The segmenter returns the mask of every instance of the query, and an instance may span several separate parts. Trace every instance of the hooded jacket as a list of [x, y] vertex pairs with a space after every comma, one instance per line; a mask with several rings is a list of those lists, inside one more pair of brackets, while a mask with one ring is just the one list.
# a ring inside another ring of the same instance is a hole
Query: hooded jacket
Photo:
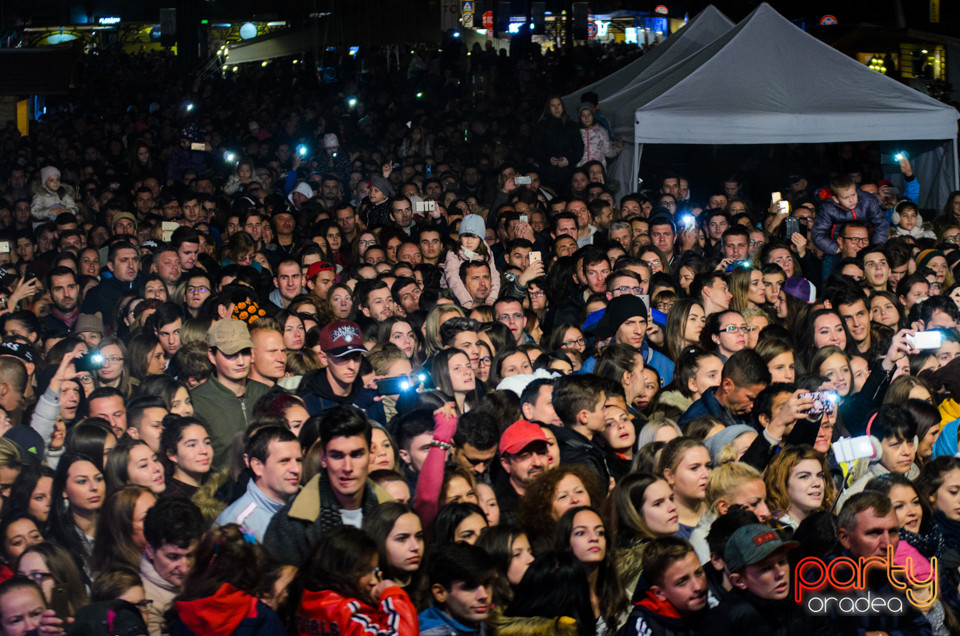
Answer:
[[420, 633], [416, 609], [406, 593], [398, 587], [392, 586], [383, 591], [379, 606], [375, 608], [357, 599], [346, 597], [332, 590], [313, 591], [305, 590], [296, 611], [296, 635], [301, 636], [415, 636]]
[[308, 412], [311, 416], [316, 415], [340, 405], [353, 405], [366, 412], [368, 417], [383, 425], [387, 423], [382, 402], [374, 400], [376, 392], [364, 387], [362, 378], [358, 375], [353, 384], [349, 396], [339, 396], [334, 393], [327, 377], [326, 369], [319, 369], [310, 372], [303, 377], [299, 387], [299, 394], [304, 401]]
[[171, 629], [172, 636], [270, 636], [285, 633], [283, 623], [272, 609], [253, 596], [225, 582], [212, 596], [186, 601], [177, 601], [176, 606], [177, 618]]
[[618, 636], [694, 636], [696, 628], [708, 613], [704, 610], [689, 618], [684, 618], [668, 601], [657, 599], [648, 589], [635, 604], [625, 624], [618, 632]]
[[890, 226], [887, 217], [881, 209], [879, 201], [875, 195], [858, 189], [858, 202], [854, 209], [844, 208], [830, 197], [823, 201], [819, 212], [814, 220], [811, 232], [814, 244], [827, 254], [835, 255], [839, 253], [839, 246], [836, 239], [840, 236], [845, 224], [856, 221], [864, 223], [870, 228], [870, 244], [884, 243], [888, 240]]

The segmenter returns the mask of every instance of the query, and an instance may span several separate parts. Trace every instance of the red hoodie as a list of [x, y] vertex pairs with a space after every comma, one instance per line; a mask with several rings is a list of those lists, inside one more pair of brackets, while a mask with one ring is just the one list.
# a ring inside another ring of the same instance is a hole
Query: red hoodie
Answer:
[[194, 633], [215, 636], [227, 636], [233, 633], [244, 619], [257, 617], [257, 599], [225, 582], [213, 596], [187, 601], [176, 602], [176, 606], [180, 621]]
[[305, 590], [297, 609], [296, 616], [298, 636], [416, 636], [420, 633], [416, 609], [406, 593], [398, 587], [393, 586], [383, 592], [378, 609], [359, 600], [345, 597], [331, 590], [315, 592]]

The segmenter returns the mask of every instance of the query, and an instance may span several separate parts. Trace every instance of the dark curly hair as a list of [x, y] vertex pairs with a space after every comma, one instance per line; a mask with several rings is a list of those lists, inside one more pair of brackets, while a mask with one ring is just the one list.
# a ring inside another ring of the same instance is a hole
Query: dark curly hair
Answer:
[[559, 482], [568, 475], [573, 475], [581, 480], [590, 498], [590, 502], [581, 502], [581, 505], [591, 505], [597, 508], [602, 508], [605, 500], [606, 490], [594, 471], [580, 464], [561, 465], [561, 466], [543, 473], [532, 482], [520, 502], [517, 519], [520, 526], [527, 532], [536, 554], [538, 547], [544, 547], [553, 540], [557, 522], [553, 514], [553, 500]]

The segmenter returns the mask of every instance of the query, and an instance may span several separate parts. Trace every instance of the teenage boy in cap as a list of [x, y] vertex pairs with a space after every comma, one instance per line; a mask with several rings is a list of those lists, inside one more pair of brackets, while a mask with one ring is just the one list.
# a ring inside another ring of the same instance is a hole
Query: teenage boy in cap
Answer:
[[335, 406], [351, 404], [367, 412], [368, 416], [382, 424], [387, 424], [382, 402], [375, 400], [376, 392], [365, 388], [360, 371], [363, 356], [366, 352], [361, 331], [356, 323], [348, 321], [335, 321], [322, 328], [319, 335], [320, 357], [324, 367], [310, 372], [301, 381], [299, 393], [304, 400], [309, 414], [315, 415], [331, 409]]
[[305, 279], [305, 284], [310, 294], [325, 301], [329, 290], [333, 286], [336, 276], [335, 267], [331, 263], [320, 261], [311, 264], [307, 271]]
[[724, 552], [724, 560], [733, 588], [709, 614], [698, 633], [711, 635], [776, 634], [815, 634], [815, 622], [791, 596], [791, 568], [787, 553], [800, 543], [784, 541], [776, 530], [763, 524], [750, 524], [736, 530], [727, 542]]
[[707, 615], [710, 596], [704, 569], [701, 565], [692, 546], [685, 540], [675, 537], [661, 537], [649, 542], [644, 549], [642, 557], [642, 574], [633, 598], [635, 604], [624, 626], [618, 634], [622, 636], [693, 636]]
[[257, 400], [270, 390], [268, 386], [247, 378], [250, 368], [252, 343], [246, 323], [232, 319], [225, 319], [214, 322], [207, 334], [208, 358], [213, 366], [213, 372], [208, 381], [194, 388], [191, 393], [195, 414], [206, 423], [214, 451], [213, 468], [217, 469], [229, 466], [230, 456], [229, 450], [236, 435], [248, 426], [253, 413], [253, 407]]
[[523, 420], [518, 420], [506, 429], [501, 436], [499, 445], [500, 461], [503, 471], [498, 473], [492, 486], [501, 509], [501, 522], [507, 524], [515, 523], [519, 501], [533, 480], [549, 468], [547, 436], [539, 425]]

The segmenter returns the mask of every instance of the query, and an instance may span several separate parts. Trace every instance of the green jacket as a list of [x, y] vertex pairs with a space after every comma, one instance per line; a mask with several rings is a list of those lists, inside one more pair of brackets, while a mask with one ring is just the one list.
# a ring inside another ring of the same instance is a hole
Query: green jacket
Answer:
[[230, 450], [236, 436], [244, 431], [252, 419], [253, 407], [256, 401], [270, 390], [269, 386], [248, 379], [244, 397], [240, 399], [230, 390], [218, 381], [215, 376], [211, 376], [208, 380], [194, 389], [190, 393], [196, 417], [200, 417], [207, 426], [214, 452], [212, 471], [230, 466]]

